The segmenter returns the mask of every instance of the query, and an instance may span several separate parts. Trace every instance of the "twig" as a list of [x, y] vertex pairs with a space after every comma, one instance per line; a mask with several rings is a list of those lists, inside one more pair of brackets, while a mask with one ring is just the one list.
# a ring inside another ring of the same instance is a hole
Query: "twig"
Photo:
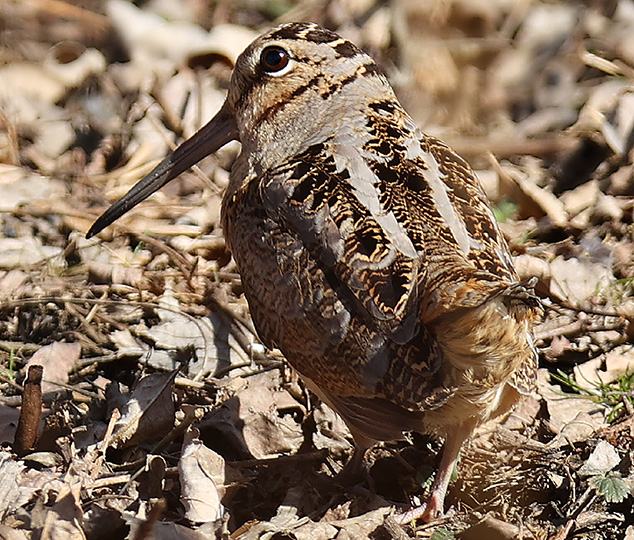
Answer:
[[169, 246], [164, 242], [154, 237], [139, 233], [134, 233], [137, 237], [145, 243], [159, 249], [167, 255], [174, 264], [187, 278], [188, 283], [191, 288], [191, 279], [195, 270], [195, 264], [193, 264], [189, 261], [175, 249]]
[[621, 322], [612, 324], [597, 324], [593, 325], [587, 320], [581, 320], [553, 329], [545, 331], [539, 331], [535, 333], [535, 340], [542, 340], [551, 339], [555, 337], [572, 335], [580, 333], [602, 332], [622, 329], [623, 325]]
[[549, 538], [549, 540], [565, 540], [573, 529], [575, 522], [574, 520], [570, 519], [557, 533]]
[[43, 347], [43, 345], [21, 342], [4, 340], [0, 340], [0, 349], [10, 352], [22, 351], [28, 353], [34, 353]]
[[91, 470], [90, 477], [94, 482], [98, 474], [105, 459], [106, 451], [111, 441], [115, 426], [121, 417], [121, 414], [119, 410], [115, 408], [111, 414], [107, 428], [103, 438], [99, 445], [98, 449], [94, 451], [94, 465]]
[[99, 478], [87, 483], [82, 487], [85, 489], [97, 489], [125, 483], [129, 482], [131, 477], [130, 473], [125, 473], [119, 475]]
[[267, 458], [247, 460], [233, 461], [227, 462], [232, 466], [242, 468], [259, 467], [271, 465], [277, 465], [295, 462], [318, 461], [324, 461], [328, 455], [328, 449], [323, 449], [317, 451], [291, 455], [285, 455], [272, 458]]
[[68, 302], [93, 304], [98, 305], [119, 305], [141, 307], [156, 310], [163, 310], [180, 315], [184, 317], [195, 324], [198, 328], [203, 341], [203, 354], [206, 359], [209, 348], [208, 339], [200, 321], [181, 309], [173, 308], [156, 303], [132, 300], [106, 300], [89, 298], [69, 297], [43, 296], [38, 298], [23, 298], [10, 300], [4, 303], [0, 303], [0, 309], [8, 309], [21, 306], [30, 305], [39, 305], [48, 303], [63, 304]]
[[75, 5], [69, 2], [65, 2], [60, 0], [30, 0], [38, 10], [60, 18], [83, 22], [90, 26], [96, 26], [100, 30], [104, 30], [110, 27], [110, 20], [105, 16]]
[[447, 141], [457, 153], [464, 156], [481, 156], [490, 152], [498, 158], [522, 155], [544, 156], [568, 152], [574, 149], [578, 143], [577, 139], [561, 137], [547, 137], [540, 139], [501, 140], [476, 138], [456, 138]]
[[14, 439], [13, 451], [19, 456], [22, 456], [33, 449], [37, 440], [42, 409], [42, 390], [41, 386], [43, 370], [43, 366], [38, 364], [34, 364], [29, 367], [23, 393], [22, 404], [17, 428]]
[[87, 336], [91, 338], [94, 343], [102, 345], [108, 341], [106, 337], [90, 325], [84, 316], [73, 304], [69, 302], [65, 302], [63, 305], [70, 315], [76, 317], [79, 321], [83, 329]]
[[151, 449], [151, 454], [159, 454], [164, 449], [173, 441], [177, 439], [195, 422], [201, 419], [205, 412], [205, 408], [184, 404], [181, 408], [184, 414], [184, 417], [178, 425], [171, 429], [169, 433]]
[[385, 519], [382, 525], [383, 529], [388, 533], [393, 540], [411, 540], [411, 538], [403, 529], [392, 517], [388, 515]]

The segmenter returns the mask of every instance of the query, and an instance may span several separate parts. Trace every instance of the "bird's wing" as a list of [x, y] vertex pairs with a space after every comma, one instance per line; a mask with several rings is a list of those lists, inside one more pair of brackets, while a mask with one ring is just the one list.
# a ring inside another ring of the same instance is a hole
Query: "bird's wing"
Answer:
[[395, 101], [371, 103], [361, 125], [341, 125], [330, 138], [307, 147], [305, 151], [265, 177], [262, 183], [262, 196], [269, 212], [275, 213], [323, 266], [327, 274], [361, 305], [375, 325], [399, 342], [407, 342], [419, 321], [430, 321], [443, 312], [478, 305], [492, 294], [516, 280], [508, 249], [477, 178], [467, 164], [440, 141], [423, 135]]
[[367, 322], [403, 343], [409, 341], [415, 332], [417, 314], [415, 309], [423, 261], [403, 225], [381, 200], [376, 185], [377, 178], [360, 156], [348, 162], [339, 154], [336, 158], [331, 145], [320, 143], [309, 147], [305, 152], [267, 178], [263, 184], [262, 196], [270, 212], [276, 213], [288, 229], [294, 232], [304, 246], [320, 264], [331, 286], [365, 313]]
[[423, 135], [420, 139], [420, 155], [412, 159], [419, 171], [421, 190], [409, 190], [409, 196], [417, 198], [419, 202], [415, 207], [421, 208], [425, 216], [422, 222], [429, 233], [425, 235], [428, 256], [427, 263], [426, 298], [423, 310], [423, 320], [431, 321], [438, 315], [463, 307], [474, 307], [518, 281], [509, 250], [481, 185], [474, 172], [465, 161], [440, 140]]

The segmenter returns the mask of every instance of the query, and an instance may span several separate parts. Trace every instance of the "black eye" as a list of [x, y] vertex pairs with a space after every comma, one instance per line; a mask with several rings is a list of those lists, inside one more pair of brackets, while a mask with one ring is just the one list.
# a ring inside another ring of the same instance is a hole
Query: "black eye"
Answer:
[[271, 46], [264, 49], [261, 54], [260, 60], [260, 64], [263, 70], [266, 72], [272, 73], [280, 71], [286, 67], [290, 60], [288, 52], [279, 46]]

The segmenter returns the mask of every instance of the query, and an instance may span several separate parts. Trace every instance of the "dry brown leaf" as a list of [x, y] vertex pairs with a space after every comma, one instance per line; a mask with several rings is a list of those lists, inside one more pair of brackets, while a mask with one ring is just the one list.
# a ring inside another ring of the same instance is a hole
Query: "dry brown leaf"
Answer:
[[259, 459], [297, 452], [304, 439], [301, 427], [295, 419], [293, 414], [282, 414], [281, 409], [291, 413], [293, 408], [302, 411], [302, 406], [284, 389], [280, 389], [279, 377], [273, 371], [255, 374], [247, 379], [247, 384], [232, 397], [211, 413], [205, 421], [205, 426], [212, 426], [230, 440], [243, 459], [254, 457]]
[[33, 120], [33, 100], [51, 105], [59, 101], [66, 91], [65, 85], [40, 66], [28, 63], [14, 63], [1, 69], [0, 76], [3, 81], [1, 98], [11, 103], [14, 108], [11, 112], [19, 117], [22, 121]]
[[526, 254], [522, 254], [514, 258], [514, 264], [521, 281], [528, 281], [534, 277], [538, 278], [539, 283], [548, 287], [551, 279], [551, 271], [550, 264], [546, 261], [540, 258]]
[[152, 77], [161, 71], [168, 72], [175, 65], [181, 65], [190, 51], [204, 45], [207, 34], [203, 28], [198, 25], [185, 21], [169, 21], [158, 15], [149, 11], [141, 9], [130, 3], [122, 0], [111, 0], [107, 5], [107, 14], [116, 30], [123, 40], [132, 57], [132, 62], [139, 73], [139, 77]]
[[15, 529], [6, 525], [0, 523], [0, 540], [29, 540], [26, 534], [24, 531]]
[[16, 167], [4, 164], [0, 164], [0, 211], [5, 212], [10, 212], [15, 210], [22, 204], [35, 200], [44, 200], [60, 198], [64, 197], [65, 191], [62, 183], [58, 180], [30, 172], [21, 167]]
[[67, 89], [79, 87], [89, 76], [96, 76], [104, 72], [107, 66], [107, 60], [101, 51], [93, 48], [86, 48], [86, 46], [78, 42], [66, 41], [55, 45], [49, 50], [43, 64], [47, 72], [51, 74], [56, 80], [64, 83]]
[[486, 515], [484, 518], [461, 533], [460, 540], [480, 540], [484, 539], [489, 540], [521, 540], [524, 536], [520, 534], [520, 530], [516, 525], [497, 519], [491, 515]]
[[224, 510], [221, 503], [222, 494], [219, 489], [224, 483], [224, 473], [225, 461], [220, 455], [208, 448], [198, 439], [196, 430], [190, 430], [185, 437], [178, 466], [181, 489], [181, 501], [185, 509], [185, 516], [190, 522], [199, 523], [211, 522], [221, 518]]
[[576, 472], [581, 475], [590, 475], [605, 474], [612, 470], [621, 462], [621, 458], [615, 448], [608, 442], [604, 440], [600, 440], [597, 445], [581, 468]]
[[189, 374], [199, 379], [208, 374], [213, 374], [219, 369], [225, 369], [231, 365], [250, 365], [251, 361], [249, 357], [241, 348], [221, 318], [212, 313], [208, 318], [194, 318], [181, 312], [179, 301], [173, 291], [172, 284], [168, 283], [164, 293], [160, 298], [157, 313], [161, 322], [148, 329], [140, 329], [137, 333], [152, 340], [155, 346], [147, 360], [148, 364], [158, 369], [178, 369], [178, 363], [173, 352], [190, 349], [195, 352], [197, 358], [188, 365]]
[[602, 193], [599, 196], [593, 209], [594, 219], [609, 220], [616, 222], [622, 221], [631, 202], [624, 199], [620, 199], [611, 195], [607, 195]]
[[10, 453], [4, 452], [0, 452], [0, 521], [4, 521], [5, 517], [25, 505], [36, 493], [36, 488], [30, 487], [23, 485], [21, 475], [25, 467], [23, 462], [14, 461]]
[[96, 261], [92, 261], [88, 263], [88, 270], [92, 283], [108, 283], [128, 285], [142, 289], [147, 289], [149, 285], [149, 281], [145, 278], [143, 269], [140, 267], [134, 267], [124, 266], [120, 264], [109, 264]]
[[19, 412], [16, 408], [0, 405], [0, 442], [7, 443], [5, 442], [13, 441], [18, 420]]
[[129, 395], [121, 413], [121, 418], [116, 422], [115, 429], [111, 445], [116, 448], [123, 448], [151, 441], [159, 441], [174, 426], [175, 412], [175, 407], [172, 394], [174, 379], [177, 373], [173, 372], [170, 373], [154, 373], [142, 378], [136, 385]]
[[631, 84], [627, 80], [616, 78], [611, 78], [594, 88], [580, 113], [577, 123], [571, 127], [571, 132], [588, 132], [599, 131], [608, 146], [618, 155], [624, 155], [628, 150], [628, 138], [634, 126], [634, 95]]
[[[562, 194], [559, 198], [563, 205], [566, 212], [573, 217], [573, 221], [577, 218], [579, 214], [595, 205], [598, 199], [600, 192], [598, 181], [594, 180], [580, 185], [573, 189]], [[583, 223], [587, 225], [587, 220]], [[576, 226], [582, 226], [581, 223]]]
[[146, 531], [145, 520], [123, 514], [130, 527], [130, 531], [128, 538], [134, 539], [139, 537], [139, 529], [142, 528], [143, 532], [143, 540], [208, 540], [211, 538], [207, 533], [197, 531], [176, 523], [167, 521], [161, 521], [155, 522], [149, 532]]
[[369, 538], [370, 534], [376, 530], [384, 521], [387, 514], [392, 511], [389, 507], [377, 509], [355, 517], [342, 520], [329, 522], [329, 524], [334, 526], [347, 533], [349, 538], [356, 539]]
[[44, 369], [42, 387], [42, 393], [60, 391], [60, 385], [68, 385], [70, 372], [76, 367], [81, 355], [82, 348], [79, 343], [64, 343], [56, 342], [43, 347], [36, 352], [27, 363], [25, 369], [34, 364], [42, 365]]
[[[596, 392], [597, 385], [602, 384], [608, 384], [614, 382], [620, 377], [634, 373], [634, 351], [630, 346], [620, 347], [607, 353], [604, 357], [599, 357], [574, 367], [575, 380], [581, 387], [591, 392]], [[605, 369], [600, 369], [605, 362]]]
[[9, 270], [0, 280], [0, 295], [5, 296], [17, 296], [20, 289], [29, 278], [28, 274], [20, 270]]
[[336, 457], [343, 457], [352, 450], [352, 437], [347, 427], [341, 418], [329, 407], [323, 403], [313, 410], [313, 415], [316, 426], [316, 430], [313, 436], [313, 443], [316, 449], [328, 449], [329, 455]]
[[384, 521], [386, 515], [390, 512], [390, 508], [381, 508], [356, 517], [337, 521], [316, 523], [306, 518], [299, 518], [295, 507], [279, 506], [277, 515], [267, 522], [261, 522], [253, 525], [244, 533], [236, 536], [236, 540], [257, 540], [282, 534], [287, 536], [291, 535], [298, 540], [332, 540], [341, 539], [360, 540], [367, 539]]
[[57, 497], [55, 504], [47, 511], [43, 529], [40, 536], [41, 540], [87, 540], [81, 525], [83, 518], [83, 512], [80, 505], [80, 501], [81, 483], [76, 483], [70, 485], [66, 484]]
[[547, 424], [552, 432], [562, 437], [561, 444], [567, 441], [573, 443], [588, 440], [599, 429], [605, 426], [603, 408], [587, 398], [573, 397], [564, 394], [560, 387], [551, 385], [549, 381], [550, 377], [546, 370], [540, 369], [538, 377], [538, 387], [539, 393], [545, 401], [548, 409], [548, 417]]
[[565, 258], [559, 255], [550, 263], [552, 279], [550, 283], [550, 293], [554, 296], [563, 300], [575, 306], [583, 306], [604, 287], [614, 279], [611, 271], [605, 264], [577, 258]]
[[[340, 531], [339, 529], [326, 522], [319, 522], [317, 523], [310, 521], [292, 531], [292, 533], [297, 540], [329, 540], [337, 538]], [[349, 538], [348, 536], [344, 536], [344, 538]]]
[[514, 179], [519, 187], [525, 195], [543, 211], [545, 215], [549, 217], [553, 224], [559, 227], [566, 227], [569, 220], [569, 216], [565, 209], [563, 204], [554, 194], [539, 186], [530, 179], [522, 177], [515, 177]]
[[600, 383], [602, 379], [600, 373], [604, 358], [598, 357], [573, 367], [575, 381], [579, 386], [591, 392], [596, 391], [596, 384]]
[[2, 253], [0, 260], [0, 268], [9, 270], [14, 269], [26, 269], [30, 266], [46, 262], [51, 268], [60, 270], [64, 267], [64, 263], [57, 257], [62, 254], [62, 249], [54, 246], [44, 246], [39, 238], [35, 237], [23, 237], [21, 238], [0, 238], [0, 253]]
[[198, 48], [194, 47], [189, 53], [189, 58], [205, 54], [211, 54], [223, 56], [233, 65], [241, 52], [257, 37], [258, 33], [250, 29], [243, 26], [231, 24], [220, 24], [213, 27], [209, 32], [203, 44]]

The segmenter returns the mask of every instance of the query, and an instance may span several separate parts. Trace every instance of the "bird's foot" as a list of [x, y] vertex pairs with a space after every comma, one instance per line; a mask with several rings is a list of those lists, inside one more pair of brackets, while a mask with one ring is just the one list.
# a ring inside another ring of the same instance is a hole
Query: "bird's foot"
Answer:
[[444, 512], [444, 497], [439, 491], [433, 491], [426, 502], [405, 512], [394, 517], [394, 519], [399, 525], [404, 525], [420, 519], [427, 523], [429, 523], [443, 516]]

